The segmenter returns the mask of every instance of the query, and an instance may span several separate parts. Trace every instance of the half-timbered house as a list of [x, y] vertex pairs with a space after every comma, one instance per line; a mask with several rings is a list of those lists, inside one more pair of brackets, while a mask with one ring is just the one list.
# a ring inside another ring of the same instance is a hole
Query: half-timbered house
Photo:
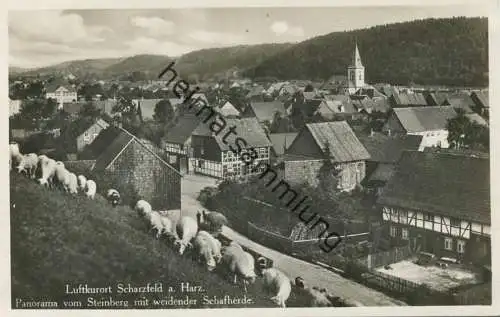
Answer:
[[[202, 174], [222, 179], [238, 179], [242, 177], [259, 174], [261, 171], [246, 165], [241, 156], [244, 152], [237, 154], [233, 152], [239, 146], [247, 149], [254, 148], [258, 155], [252, 164], [255, 166], [262, 162], [269, 164], [270, 158], [270, 150], [272, 145], [256, 118], [225, 118], [227, 128], [234, 126], [237, 137], [233, 136], [224, 141], [223, 137], [227, 133], [223, 131], [218, 134], [213, 133], [210, 129], [210, 123], [207, 124], [202, 122], [195, 130], [192, 135], [191, 145], [193, 149], [194, 169], [195, 173]], [[245, 140], [246, 146], [240, 146], [244, 142], [240, 140]], [[235, 144], [236, 138], [240, 138], [239, 142]]]
[[431, 152], [407, 151], [403, 153], [394, 176], [388, 182], [377, 201], [382, 210], [382, 219], [388, 225], [387, 234], [393, 243], [398, 244], [406, 240], [418, 251], [428, 252], [438, 256], [463, 260], [469, 262], [488, 262], [491, 257], [491, 226], [489, 160], [488, 155], [453, 153], [449, 151], [439, 150]]
[[161, 141], [161, 145], [167, 156], [169, 164], [178, 164], [181, 173], [191, 173], [194, 169], [194, 162], [191, 144], [191, 136], [194, 131], [201, 121], [196, 115], [185, 114], [184, 116], [178, 118], [176, 124], [167, 130]]

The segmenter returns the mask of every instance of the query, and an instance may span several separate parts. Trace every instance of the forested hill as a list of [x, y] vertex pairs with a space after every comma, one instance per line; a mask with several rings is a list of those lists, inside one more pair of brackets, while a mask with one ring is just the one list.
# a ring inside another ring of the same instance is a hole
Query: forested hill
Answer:
[[346, 74], [346, 68], [351, 62], [355, 43], [357, 43], [365, 69], [366, 82], [382, 82], [396, 84], [436, 84], [466, 86], [488, 86], [488, 18], [472, 18], [458, 17], [446, 19], [429, 19], [379, 26], [346, 32], [337, 32], [313, 38], [303, 42], [275, 55], [247, 71], [246, 75], [252, 77], [273, 76], [282, 79], [326, 79], [336, 74]]

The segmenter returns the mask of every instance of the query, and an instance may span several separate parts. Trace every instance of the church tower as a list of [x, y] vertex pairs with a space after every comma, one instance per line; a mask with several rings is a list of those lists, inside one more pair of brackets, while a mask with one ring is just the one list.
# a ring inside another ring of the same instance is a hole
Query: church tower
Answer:
[[348, 66], [348, 85], [347, 89], [349, 94], [354, 94], [356, 91], [365, 86], [364, 75], [364, 67], [362, 64], [361, 59], [358, 48], [357, 43], [356, 44], [352, 62], [350, 66]]

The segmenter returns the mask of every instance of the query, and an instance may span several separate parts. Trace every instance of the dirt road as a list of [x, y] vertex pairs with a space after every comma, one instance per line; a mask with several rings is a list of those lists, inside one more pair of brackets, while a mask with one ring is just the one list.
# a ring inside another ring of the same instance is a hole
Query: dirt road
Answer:
[[[263, 255], [273, 260], [274, 265], [286, 273], [292, 279], [298, 276], [303, 277], [308, 284], [312, 286], [324, 287], [330, 292], [338, 296], [358, 302], [365, 306], [400, 306], [405, 304], [382, 293], [345, 278], [320, 266], [303, 261], [281, 253], [261, 245], [249, 239], [228, 227], [224, 227], [223, 234], [244, 246], [250, 248]], [[196, 175], [185, 175], [182, 181], [182, 214], [194, 217], [197, 211], [203, 208], [196, 199], [200, 190], [206, 186], [214, 186], [215, 182], [213, 179]]]

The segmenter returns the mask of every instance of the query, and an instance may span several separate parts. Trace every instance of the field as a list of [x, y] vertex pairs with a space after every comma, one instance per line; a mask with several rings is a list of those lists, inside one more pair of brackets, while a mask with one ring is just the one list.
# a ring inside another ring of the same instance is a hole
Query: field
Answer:
[[[191, 298], [200, 299], [202, 295], [222, 297], [226, 295], [242, 298], [244, 294], [241, 285], [233, 285], [222, 275], [207, 272], [205, 268], [196, 264], [188, 256], [180, 257], [163, 241], [154, 239], [152, 234], [147, 233], [146, 225], [129, 207], [121, 206], [113, 208], [99, 195], [94, 202], [81, 196], [72, 197], [67, 194], [42, 188], [33, 181], [18, 175], [10, 175], [12, 300], [14, 308], [16, 298], [36, 300], [41, 299], [56, 301], [60, 304], [69, 299], [78, 300], [85, 303], [89, 295], [65, 295], [65, 286], [68, 282], [73, 285], [86, 284], [90, 287], [114, 287], [119, 283], [141, 286], [149, 283], [161, 282], [164, 289], [163, 293], [147, 293], [113, 294], [113, 300], [127, 300], [131, 303], [143, 295], [150, 299], [164, 299], [172, 295], [177, 298], [184, 298], [187, 294], [180, 292], [180, 284], [188, 282], [192, 285], [200, 285], [205, 292], [189, 294]], [[262, 290], [262, 286], [259, 280], [249, 287], [247, 296], [253, 300], [252, 304], [237, 304], [230, 307], [274, 307]], [[229, 307], [224, 305], [208, 305], [199, 300], [195, 303], [182, 308]], [[169, 286], [176, 288], [177, 293], [166, 293]], [[107, 295], [99, 294], [96, 299], [109, 297]]]

